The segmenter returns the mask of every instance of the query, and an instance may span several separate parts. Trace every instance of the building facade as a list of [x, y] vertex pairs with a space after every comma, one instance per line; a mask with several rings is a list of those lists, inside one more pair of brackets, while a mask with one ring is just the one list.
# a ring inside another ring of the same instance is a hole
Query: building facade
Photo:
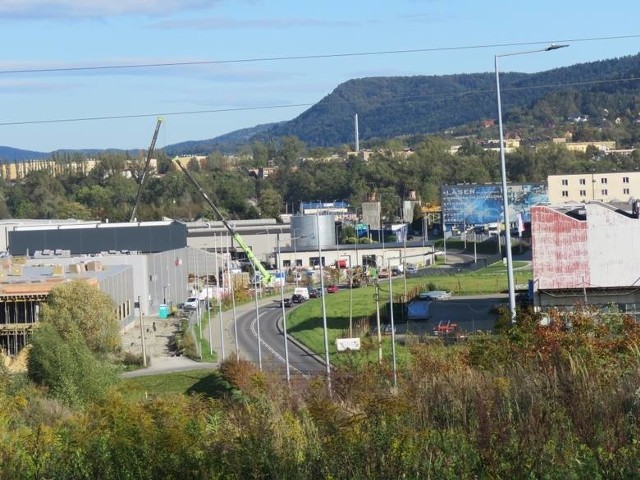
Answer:
[[593, 201], [619, 203], [628, 203], [635, 199], [640, 198], [640, 172], [610, 172], [608, 173], [572, 174], [562, 175], [552, 175], [548, 176], [549, 203], [553, 205], [564, 203], [589, 202]]
[[620, 310], [640, 317], [640, 220], [637, 214], [631, 211], [618, 209], [611, 205], [599, 202], [585, 204], [554, 206], [537, 206], [532, 208], [532, 237], [534, 306], [543, 310], [550, 307], [571, 308], [580, 303], [602, 306], [616, 304]]

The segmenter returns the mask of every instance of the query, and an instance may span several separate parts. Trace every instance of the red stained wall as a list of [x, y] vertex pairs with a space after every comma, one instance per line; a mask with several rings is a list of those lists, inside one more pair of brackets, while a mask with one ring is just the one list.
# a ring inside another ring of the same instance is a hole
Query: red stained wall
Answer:
[[587, 222], [578, 220], [544, 206], [535, 206], [531, 208], [532, 222], [533, 276], [535, 289], [548, 288], [579, 288], [590, 285], [588, 247]]

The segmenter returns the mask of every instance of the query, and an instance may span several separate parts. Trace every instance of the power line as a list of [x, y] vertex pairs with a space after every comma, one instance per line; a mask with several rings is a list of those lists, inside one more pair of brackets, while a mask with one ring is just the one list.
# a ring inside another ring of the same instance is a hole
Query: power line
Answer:
[[[314, 106], [318, 102], [285, 104], [278, 105], [238, 107], [200, 110], [165, 112], [85, 117], [64, 118], [20, 121], [0, 122], [0, 126], [12, 126], [42, 124], [62, 123], [130, 119], [136, 118], [180, 116], [249, 111], [269, 110], [293, 108], [308, 107]], [[438, 98], [444, 99], [471, 95], [492, 94], [496, 91], [493, 89], [473, 90], [451, 93], [437, 93], [418, 95], [390, 97], [378, 104], [382, 106], [389, 103], [425, 101], [429, 99]], [[502, 88], [502, 92], [518, 91], [535, 89], [562, 88], [610, 83], [640, 81], [639, 76], [620, 79], [592, 80], [590, 81], [535, 85]], [[350, 103], [347, 101], [326, 101], [323, 105], [337, 105]]]
[[632, 35], [626, 35], [602, 37], [594, 37], [567, 39], [560, 39], [548, 41], [518, 42], [444, 47], [435, 47], [427, 48], [361, 52], [348, 52], [329, 54], [286, 56], [260, 57], [239, 59], [194, 61], [128, 64], [116, 65], [101, 65], [68, 67], [46, 68], [0, 70], [0, 74], [45, 73], [105, 70], [130, 69], [207, 65], [283, 61], [309, 60], [365, 56], [376, 56], [406, 54], [468, 50], [509, 47], [517, 47], [543, 45], [548, 45], [554, 43], [574, 43], [613, 40], [640, 38], [640, 33]]

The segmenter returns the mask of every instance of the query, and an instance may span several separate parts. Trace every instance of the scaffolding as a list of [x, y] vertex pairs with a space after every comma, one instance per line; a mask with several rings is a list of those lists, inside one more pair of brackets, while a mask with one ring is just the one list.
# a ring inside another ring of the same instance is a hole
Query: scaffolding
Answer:
[[40, 305], [47, 298], [47, 294], [20, 294], [18, 295], [0, 295], [0, 348], [3, 353], [8, 356], [16, 355], [26, 346], [33, 331], [34, 327], [38, 320]]

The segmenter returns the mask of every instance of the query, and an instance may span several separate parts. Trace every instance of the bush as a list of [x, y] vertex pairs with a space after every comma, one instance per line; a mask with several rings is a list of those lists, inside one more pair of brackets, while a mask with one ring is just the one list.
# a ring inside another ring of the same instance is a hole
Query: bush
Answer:
[[51, 395], [67, 405], [72, 406], [79, 406], [103, 397], [106, 393], [109, 387], [115, 383], [116, 379], [115, 369], [105, 361], [99, 359], [93, 355], [83, 338], [76, 336], [64, 339], [52, 325], [46, 323], [39, 326], [32, 336], [27, 365], [29, 378], [36, 383], [46, 387]]
[[176, 356], [184, 355], [195, 360], [200, 360], [200, 355], [198, 351], [196, 339], [193, 334], [189, 326], [189, 322], [185, 320], [181, 322], [181, 331], [176, 343]]

